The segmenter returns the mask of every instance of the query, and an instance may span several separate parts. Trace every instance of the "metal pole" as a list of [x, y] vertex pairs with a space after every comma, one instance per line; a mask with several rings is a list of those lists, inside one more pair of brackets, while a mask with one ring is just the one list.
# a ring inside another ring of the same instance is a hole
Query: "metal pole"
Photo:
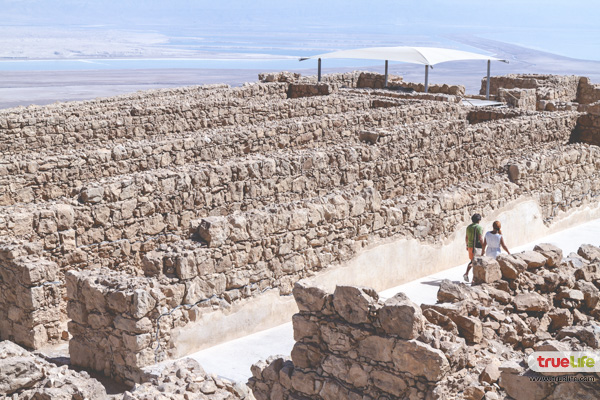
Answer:
[[428, 73], [429, 65], [425, 65], [425, 93], [428, 93]]
[[487, 63], [487, 72], [486, 91], [486, 100], [489, 100], [490, 88], [490, 74], [491, 64], [491, 60], [488, 60]]
[[318, 82], [321, 82], [321, 58], [319, 58], [318, 61]]
[[385, 82], [384, 87], [386, 87], [387, 89], [388, 83], [388, 60], [385, 60]]

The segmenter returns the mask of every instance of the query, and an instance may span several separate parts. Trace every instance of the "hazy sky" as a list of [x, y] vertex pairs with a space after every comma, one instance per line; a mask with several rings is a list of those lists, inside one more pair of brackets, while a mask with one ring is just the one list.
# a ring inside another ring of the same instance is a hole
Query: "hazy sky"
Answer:
[[201, 36], [222, 35], [246, 39], [250, 47], [267, 34], [272, 38], [283, 37], [327, 37], [329, 48], [351, 48], [354, 41], [370, 35], [375, 44], [389, 45], [396, 41], [424, 40], [455, 35], [474, 35], [513, 43], [577, 58], [600, 59], [600, 2], [593, 0], [549, 1], [512, 0], [506, 1], [458, 0], [451, 1], [431, 0], [418, 1], [412, 0], [344, 1], [332, 0], [277, 1], [265, 0], [224, 0], [220, 2], [197, 0], [0, 0], [0, 26], [30, 25], [57, 26], [67, 29], [72, 26], [95, 25], [112, 28], [152, 31], [170, 36]]

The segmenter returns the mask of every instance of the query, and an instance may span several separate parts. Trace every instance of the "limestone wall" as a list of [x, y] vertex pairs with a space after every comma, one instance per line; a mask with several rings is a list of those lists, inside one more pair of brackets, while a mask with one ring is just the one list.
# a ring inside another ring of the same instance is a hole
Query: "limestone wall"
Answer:
[[[64, 282], [64, 273], [77, 285], [69, 287], [73, 362], [133, 382], [141, 369], [159, 359], [175, 357], [181, 329], [192, 327], [210, 312], [239, 308], [244, 302], [259, 299], [266, 292], [274, 297], [289, 295], [295, 282], [357, 257], [368, 247], [409, 238], [429, 244], [439, 243], [455, 233], [474, 210], [490, 213], [515, 200], [532, 199], [541, 205], [543, 218], [549, 223], [563, 211], [598, 201], [598, 167], [595, 149], [587, 144], [567, 144], [579, 115], [574, 112], [478, 111], [462, 108], [457, 96], [442, 94], [409, 94], [387, 90], [338, 88], [334, 94], [296, 99], [286, 99], [291, 77], [280, 75], [271, 83], [248, 85], [238, 89], [212, 88], [186, 88], [74, 104], [7, 111], [0, 136], [7, 154], [0, 163], [0, 236], [34, 244], [44, 259], [56, 263], [58, 281]], [[137, 288], [156, 294], [155, 302], [142, 317], [133, 299]], [[111, 296], [126, 296], [121, 305], [109, 306]], [[7, 296], [4, 309], [11, 310], [18, 302]], [[341, 77], [356, 83], [360, 74]], [[37, 325], [51, 328], [52, 319]], [[144, 336], [134, 343], [129, 336]]]
[[594, 103], [600, 100], [600, 85], [591, 83], [589, 78], [585, 77], [581, 77], [579, 83], [578, 91], [577, 96], [577, 102], [581, 104], [589, 104]]
[[[550, 100], [575, 101], [577, 98], [580, 76], [545, 75], [533, 74], [510, 74], [503, 76], [498, 76], [490, 77], [490, 95], [499, 96], [499, 88], [510, 89], [535, 89], [537, 100]], [[481, 86], [480, 94], [485, 94], [486, 90], [487, 78], [483, 78]]]
[[582, 115], [578, 118], [576, 127], [571, 138], [571, 142], [578, 142], [591, 144], [596, 146], [600, 145], [600, 102], [590, 104], [587, 108], [587, 113]]
[[141, 255], [158, 244], [188, 238], [193, 220], [211, 215], [223, 215], [267, 206], [276, 202], [284, 204], [324, 195], [337, 188], [347, 192], [363, 186], [367, 180], [385, 200], [415, 192], [425, 193], [465, 182], [487, 179], [497, 173], [505, 158], [526, 155], [544, 144], [568, 140], [576, 116], [567, 113], [492, 122], [468, 126], [465, 121], [431, 122], [396, 128], [378, 129], [346, 136], [354, 141], [365, 140], [354, 145], [337, 145], [335, 152], [301, 151], [296, 154], [287, 152], [266, 157], [249, 158], [220, 164], [205, 163], [201, 166], [160, 169], [145, 173], [131, 174], [125, 182], [120, 176], [82, 187], [75, 199], [65, 204], [21, 205], [8, 208], [0, 231], [15, 237], [39, 241], [57, 263], [72, 268], [79, 264], [114, 266], [121, 264], [139, 265]]
[[16, 243], [0, 243], [0, 340], [9, 340], [30, 348], [39, 348], [49, 343], [55, 343], [67, 339], [64, 297], [64, 287], [59, 278], [59, 270], [56, 264], [40, 257], [41, 249], [32, 244]]
[[[577, 144], [570, 150], [547, 149], [547, 153], [523, 163], [516, 184], [507, 182], [506, 178], [436, 192], [420, 203], [408, 196], [381, 203], [374, 192], [366, 190], [356, 197], [350, 198], [341, 195], [326, 197], [319, 202], [292, 205], [234, 214], [228, 217], [210, 217], [200, 221], [198, 234], [200, 241], [183, 241], [170, 246], [162, 246], [144, 256], [143, 269], [152, 278], [137, 278], [128, 288], [158, 287], [166, 297], [163, 308], [153, 305], [152, 312], [144, 315], [144, 334], [160, 325], [160, 350], [151, 352], [157, 345], [144, 341], [146, 347], [135, 350], [146, 360], [141, 364], [135, 358], [125, 362], [123, 369], [110, 373], [134, 379], [131, 370], [153, 364], [151, 354], [159, 359], [173, 357], [178, 341], [176, 330], [191, 323], [213, 308], [200, 308], [199, 303], [225, 309], [249, 297], [260, 296], [263, 291], [275, 289], [282, 294], [289, 293], [297, 280], [311, 276], [325, 267], [350, 259], [366, 246], [390, 237], [443, 237], [454, 232], [475, 205], [485, 205], [484, 211], [496, 209], [526, 193], [539, 201], [545, 220], [550, 221], [561, 211], [595, 202], [600, 193], [598, 167], [596, 149]], [[124, 291], [119, 282], [128, 282], [127, 274], [105, 270], [92, 270], [79, 273], [68, 273], [97, 285], [98, 298], [110, 298], [112, 291]], [[107, 322], [101, 332], [98, 326], [69, 314], [79, 325], [71, 330], [75, 343], [85, 343], [94, 335], [109, 336], [118, 327]], [[96, 364], [84, 360], [99, 358], [100, 351], [90, 344], [82, 344], [75, 349], [80, 355], [74, 363], [97, 368]], [[73, 292], [68, 284], [69, 299], [84, 304], [94, 303], [82, 292]], [[125, 312], [131, 314], [133, 309], [129, 305]], [[132, 321], [131, 329], [138, 329]]]
[[[248, 97], [226, 96], [202, 98], [195, 103], [183, 102], [166, 103], [162, 106], [150, 106], [141, 101], [132, 104], [122, 105], [117, 111], [108, 111], [94, 103], [82, 103], [80, 112], [69, 112], [60, 108], [47, 110], [52, 114], [27, 118], [9, 113], [0, 114], [0, 152], [4, 153], [17, 152], [25, 147], [31, 150], [63, 145], [80, 146], [102, 143], [108, 141], [120, 141], [154, 135], [162, 135], [180, 132], [187, 132], [219, 126], [244, 125], [296, 117], [309, 116], [328, 113], [329, 106], [339, 112], [340, 99], [334, 96], [318, 100], [306, 98], [291, 101], [278, 99], [279, 95], [271, 101], [257, 100], [258, 93]], [[287, 84], [272, 83], [255, 86], [286, 96]], [[370, 108], [368, 101], [346, 102], [346, 106], [357, 110]]]
[[535, 113], [529, 113], [523, 110], [512, 108], [482, 107], [478, 107], [468, 113], [467, 118], [470, 124], [478, 124], [478, 123], [496, 120], [513, 118], [525, 115], [532, 115]]
[[[332, 295], [316, 287], [309, 287], [298, 284], [293, 291], [301, 312], [293, 317], [295, 345], [291, 354], [291, 361], [283, 358], [277, 358], [252, 366], [253, 377], [249, 383], [257, 400], [277, 398], [344, 399], [383, 398], [429, 398], [438, 381], [450, 370], [450, 363], [443, 351], [423, 342], [419, 336], [425, 327], [420, 308], [401, 295], [384, 302], [378, 301], [378, 294], [371, 289], [348, 286], [338, 286]], [[449, 345], [460, 346], [462, 339], [437, 331]]]
[[511, 89], [499, 88], [497, 98], [499, 101], [507, 103], [509, 106], [526, 110], [535, 111], [537, 107], [537, 95], [535, 89]]
[[[399, 119], [408, 123], [431, 120], [443, 114], [450, 119], [458, 118], [459, 112], [458, 107], [436, 103], [426, 103], [418, 106], [399, 101], [393, 101], [385, 107], [365, 97], [353, 103], [351, 96], [350, 101], [333, 101], [334, 107], [319, 107], [309, 108], [304, 112], [312, 114], [310, 118], [288, 118], [246, 128], [204, 130], [198, 133], [170, 134], [168, 138], [160, 136], [123, 142], [116, 140], [105, 143], [109, 148], [91, 148], [85, 151], [41, 151], [25, 155], [18, 153], [6, 156], [0, 164], [0, 205], [36, 202], [63, 196], [74, 197], [80, 192], [83, 182], [150, 169], [208, 161], [239, 156], [249, 153], [266, 153], [282, 147], [314, 147], [336, 139], [356, 141], [357, 132], [364, 129], [394, 125]], [[325, 99], [326, 105], [332, 100]], [[362, 111], [354, 112], [359, 107]]]

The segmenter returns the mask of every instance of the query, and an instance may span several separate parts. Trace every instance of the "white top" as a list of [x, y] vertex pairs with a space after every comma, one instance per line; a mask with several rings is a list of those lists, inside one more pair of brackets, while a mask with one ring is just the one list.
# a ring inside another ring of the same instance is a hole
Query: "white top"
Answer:
[[492, 231], [488, 231], [485, 236], [486, 248], [486, 256], [490, 257], [495, 258], [501, 253], [500, 243], [502, 238], [502, 235], [498, 233], [494, 234]]
[[492, 56], [476, 53], [446, 48], [424, 47], [398, 46], [400, 47], [379, 47], [344, 50], [301, 58], [300, 61], [319, 58], [326, 59], [361, 59], [386, 60], [420, 64], [425, 65], [434, 65], [442, 62], [466, 60], [485, 60], [506, 61]]

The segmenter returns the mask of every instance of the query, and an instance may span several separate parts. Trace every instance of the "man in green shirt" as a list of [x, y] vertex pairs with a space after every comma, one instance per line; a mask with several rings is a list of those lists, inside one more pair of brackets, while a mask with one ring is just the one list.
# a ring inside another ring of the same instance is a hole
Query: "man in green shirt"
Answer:
[[469, 281], [468, 276], [470, 270], [472, 266], [472, 261], [475, 256], [481, 255], [481, 250], [483, 239], [483, 228], [479, 223], [481, 220], [481, 215], [477, 213], [471, 217], [472, 223], [466, 228], [466, 234], [465, 238], [467, 250], [469, 254], [470, 261], [467, 267], [467, 270], [463, 277], [467, 282]]

